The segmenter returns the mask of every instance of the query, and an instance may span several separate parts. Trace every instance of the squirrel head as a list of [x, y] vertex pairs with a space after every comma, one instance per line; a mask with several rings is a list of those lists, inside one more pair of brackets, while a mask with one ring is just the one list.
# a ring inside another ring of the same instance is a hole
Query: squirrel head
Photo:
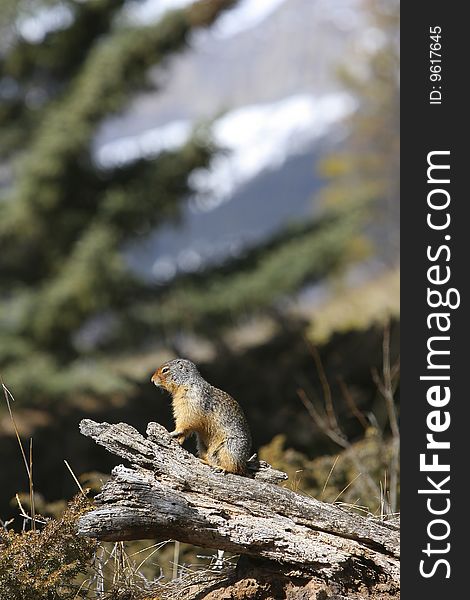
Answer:
[[162, 365], [156, 370], [151, 379], [151, 380], [157, 387], [161, 387], [172, 393], [176, 392], [180, 386], [195, 383], [202, 378], [201, 377], [195, 364], [190, 361], [185, 359], [178, 358], [167, 362]]

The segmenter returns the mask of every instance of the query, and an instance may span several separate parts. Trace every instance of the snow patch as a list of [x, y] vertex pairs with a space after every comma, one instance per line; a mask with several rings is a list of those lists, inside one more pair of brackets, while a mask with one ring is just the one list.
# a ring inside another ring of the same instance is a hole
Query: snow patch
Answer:
[[125, 17], [133, 23], [140, 25], [145, 25], [150, 22], [154, 22], [163, 16], [167, 11], [183, 8], [193, 3], [193, 0], [145, 0], [138, 2], [133, 2], [125, 7]]
[[277, 10], [287, 0], [244, 0], [238, 4], [231, 10], [224, 13], [220, 16], [210, 30], [207, 31], [207, 34], [217, 39], [227, 39], [229, 38], [256, 27]]
[[[211, 131], [214, 142], [226, 152], [214, 155], [208, 168], [195, 170], [189, 181], [195, 193], [191, 200], [191, 208], [197, 212], [212, 210], [224, 202], [229, 200], [237, 188], [243, 185], [264, 171], [278, 169], [290, 156], [300, 153], [326, 134], [332, 125], [350, 113], [354, 107], [354, 101], [350, 95], [341, 92], [318, 97], [306, 94], [295, 95], [274, 103], [247, 106], [229, 112], [214, 122]], [[156, 157], [161, 151], [177, 149], [189, 139], [194, 125], [190, 120], [179, 120], [134, 136], [130, 136], [106, 143], [97, 150], [95, 160], [100, 167], [105, 169], [122, 166], [138, 159]]]
[[[287, 0], [242, 0], [233, 8], [223, 13], [208, 32], [198, 32], [197, 41], [205, 40], [207, 36], [212, 36], [217, 39], [226, 39], [257, 26]], [[127, 19], [136, 24], [145, 24], [155, 21], [160, 18], [168, 11], [182, 8], [193, 3], [193, 0], [144, 0], [143, 2], [133, 3], [126, 8], [125, 15]]]
[[123, 166], [129, 163], [142, 158], [153, 158], [162, 152], [176, 149], [180, 147], [189, 139], [193, 126], [191, 120], [177, 120], [160, 127], [151, 129], [139, 135], [124, 137], [105, 144], [99, 148], [95, 156], [95, 160], [100, 167], [105, 169]]
[[192, 200], [193, 208], [200, 211], [212, 210], [231, 197], [237, 188], [251, 180], [264, 170], [277, 170], [290, 156], [300, 153], [318, 139], [325, 135], [331, 126], [351, 111], [354, 103], [348, 94], [336, 93], [317, 98], [310, 95], [296, 95], [275, 103], [245, 107], [232, 111], [214, 123], [213, 131], [214, 141], [221, 147], [229, 149], [228, 153], [215, 155], [208, 169], [198, 169], [191, 175], [190, 183], [196, 193]]

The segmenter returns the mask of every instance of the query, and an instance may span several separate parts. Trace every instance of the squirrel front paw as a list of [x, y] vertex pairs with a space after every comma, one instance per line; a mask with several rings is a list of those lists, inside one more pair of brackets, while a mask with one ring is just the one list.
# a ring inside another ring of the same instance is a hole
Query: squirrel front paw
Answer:
[[183, 443], [185, 439], [185, 434], [182, 432], [175, 430], [169, 433], [170, 437], [171, 437], [177, 440], [180, 445], [183, 444]]

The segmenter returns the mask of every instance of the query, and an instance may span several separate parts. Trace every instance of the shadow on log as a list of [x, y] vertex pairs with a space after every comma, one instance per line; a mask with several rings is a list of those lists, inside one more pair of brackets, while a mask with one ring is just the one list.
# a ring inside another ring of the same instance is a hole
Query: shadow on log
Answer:
[[[182, 596], [173, 582], [171, 595], [160, 594], [159, 598], [314, 598], [318, 600], [386, 599], [399, 598], [399, 534], [397, 526], [372, 518], [366, 518], [334, 505], [321, 502], [277, 485], [286, 476], [265, 463], [251, 462], [249, 477], [218, 473], [181, 447], [160, 424], [149, 423], [146, 438], [127, 424], [109, 424], [85, 420], [80, 423], [81, 432], [111, 452], [129, 461], [130, 466], [119, 465], [113, 469], [112, 476], [95, 500], [97, 507], [79, 520], [79, 534], [107, 541], [143, 539], [165, 540], [173, 539], [204, 547], [229, 551], [242, 556], [236, 569], [227, 574], [194, 578], [193, 586], [185, 583], [185, 591]], [[267, 579], [284, 591], [278, 596], [272, 590], [260, 595], [242, 595], [243, 584], [252, 579], [258, 584]], [[232, 587], [231, 596], [216, 594], [228, 587]]]

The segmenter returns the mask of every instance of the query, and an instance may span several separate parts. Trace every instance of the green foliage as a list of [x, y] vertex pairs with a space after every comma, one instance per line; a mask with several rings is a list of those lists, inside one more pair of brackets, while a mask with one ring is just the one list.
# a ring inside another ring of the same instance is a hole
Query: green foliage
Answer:
[[[0, 110], [0, 124], [3, 133], [0, 145], [0, 155], [15, 149], [20, 143], [25, 143], [37, 124], [39, 115], [43, 114], [47, 102], [60, 95], [64, 86], [76, 73], [84, 56], [98, 37], [109, 32], [115, 15], [126, 0], [92, 0], [88, 2], [78, 2], [70, 1], [64, 4], [73, 12], [73, 21], [69, 27], [47, 33], [44, 42], [40, 44], [33, 43], [10, 33], [13, 38], [9, 52], [0, 58], [0, 70], [4, 77], [11, 78], [17, 83], [16, 93], [3, 100]], [[16, 6], [10, 6], [9, 19], [5, 18], [3, 25], [4, 35], [8, 35], [8, 26], [17, 19], [28, 16], [32, 6], [25, 2], [17, 2]], [[59, 4], [51, 1], [42, 4], [47, 6]], [[37, 10], [42, 3], [36, 3], [32, 8]], [[35, 92], [38, 98], [34, 100]]]
[[0, 530], [0, 597], [11, 600], [66, 600], [76, 598], [79, 587], [77, 577], [88, 570], [97, 547], [96, 542], [87, 538], [79, 537], [76, 532], [76, 527], [79, 516], [89, 509], [89, 502], [81, 496], [77, 496], [70, 504], [60, 519], [49, 519], [41, 530], [21, 532]]
[[[234, 0], [214, 0], [199, 2], [187, 9], [170, 12], [155, 24], [131, 28], [116, 18], [125, 0], [94, 0], [84, 3], [71, 0], [65, 4], [73, 11], [73, 19], [68, 27], [47, 33], [42, 43], [32, 43], [18, 36], [15, 23], [29, 13], [27, 2], [11, 6], [0, 27], [9, 42], [1, 56], [0, 89], [14, 89], [1, 100], [0, 121], [2, 131], [0, 152], [5, 155], [14, 180], [0, 204], [0, 312], [1, 336], [0, 367], [21, 399], [26, 394], [37, 401], [79, 390], [105, 394], [119, 387], [126, 390], [125, 381], [115, 381], [96, 356], [84, 356], [75, 337], [88, 321], [113, 320], [117, 315], [126, 314], [142, 294], [152, 294], [154, 287], [137, 279], [128, 267], [122, 254], [125, 243], [178, 216], [189, 192], [188, 177], [193, 169], [206, 166], [212, 151], [209, 141], [197, 135], [180, 150], [111, 170], [104, 170], [92, 161], [92, 141], [103, 118], [124, 108], [133, 95], [146, 86], [149, 67], [164, 63], [167, 57], [185, 47], [192, 28], [209, 25]], [[41, 106], [31, 105], [31, 92], [40, 91]], [[29, 377], [25, 377], [24, 365], [29, 364]], [[35, 10], [45, 3], [37, 2]]]
[[363, 217], [360, 209], [347, 214], [330, 214], [312, 224], [289, 228], [266, 245], [257, 247], [235, 266], [214, 270], [208, 282], [206, 277], [195, 278], [191, 281], [181, 281], [155, 302], [138, 305], [133, 321], [135, 325], [140, 324], [171, 328], [181, 324], [188, 330], [204, 331], [216, 330], [225, 325], [233, 324], [239, 315], [248, 315], [275, 307], [275, 302], [287, 298], [308, 282], [313, 282], [328, 276], [334, 270], [345, 265], [346, 260], [353, 261], [363, 257], [364, 248], [360, 245], [355, 247], [356, 237]]
[[[193, 170], [207, 165], [215, 149], [203, 133], [198, 133], [181, 149], [112, 169], [103, 169], [93, 160], [92, 147], [97, 130], [107, 117], [125, 109], [136, 93], [148, 86], [148, 70], [155, 65], [166, 66], [168, 57], [186, 48], [192, 29], [209, 25], [235, 0], [202, 0], [187, 8], [167, 13], [158, 23], [132, 27], [119, 17], [125, 0], [65, 1], [74, 16], [66, 28], [48, 32], [40, 43], [29, 42], [18, 35], [16, 24], [33, 7], [58, 4], [56, 0], [18, 3], [9, 6], [0, 23], [0, 30], [7, 43], [0, 54], [0, 91], [7, 89], [0, 107], [1, 152], [12, 181], [0, 202], [0, 370], [19, 401], [31, 404], [70, 400], [85, 395], [100, 397], [131, 393], [135, 383], [113, 369], [114, 357], [130, 356], [153, 344], [174, 341], [180, 333], [195, 333], [218, 343], [229, 327], [252, 315], [276, 315], [289, 298], [308, 283], [324, 280], [369, 252], [360, 231], [373, 203], [383, 196], [382, 173], [384, 161], [379, 142], [383, 100], [389, 92], [391, 67], [380, 76], [384, 83], [377, 93], [370, 81], [356, 86], [366, 105], [360, 116], [352, 122], [353, 133], [343, 156], [333, 155], [323, 167], [328, 183], [324, 193], [329, 208], [315, 221], [289, 227], [240, 256], [194, 275], [184, 275], [160, 286], [137, 277], [126, 261], [125, 248], [169, 222], [179, 222], [190, 190], [188, 179]], [[380, 70], [384, 59], [374, 56], [375, 70]], [[87, 341], [84, 332], [93, 331], [93, 341]], [[40, 102], [30, 101], [39, 92]]]
[[[194, 169], [206, 166], [215, 150], [207, 136], [198, 133], [181, 149], [112, 169], [102, 169], [92, 159], [92, 146], [98, 128], [107, 117], [125, 110], [135, 94], [149, 86], [148, 70], [155, 65], [166, 67], [169, 57], [187, 47], [192, 29], [209, 26], [235, 0], [202, 0], [187, 8], [169, 13], [157, 23], [132, 28], [118, 17], [126, 0], [60, 0], [74, 15], [68, 27], [47, 33], [41, 43], [32, 43], [17, 35], [17, 21], [42, 6], [59, 5], [59, 0], [2, 0], [0, 15], [0, 155], [7, 183], [0, 191], [0, 371], [19, 403], [47, 408], [60, 403], [62, 418], [72, 406], [97, 406], [96, 399], [127, 399], [137, 392], [136, 380], [124, 375], [114, 363], [137, 360], [156, 345], [174, 341], [181, 332], [193, 332], [217, 343], [231, 326], [255, 315], [281, 315], [290, 298], [306, 284], [324, 281], [371, 250], [361, 231], [372, 211], [397, 202], [397, 174], [396, 3], [369, 2], [376, 25], [386, 32], [386, 43], [371, 54], [360, 50], [357, 62], [368, 65], [367, 73], [343, 72], [343, 81], [356, 96], [360, 110], [350, 119], [350, 136], [342, 148], [322, 163], [321, 172], [327, 182], [322, 193], [326, 209], [316, 221], [289, 225], [273, 237], [218, 266], [159, 285], [138, 278], [126, 263], [124, 249], [161, 226], [180, 221], [189, 189], [188, 178]], [[77, 498], [59, 520], [49, 520], [41, 531], [19, 533], [0, 531], [0, 597], [15, 600], [59, 600], [77, 597], [80, 582], [94, 573], [90, 562], [97, 548], [94, 542], [75, 536], [76, 520], [88, 504]], [[298, 364], [300, 329], [290, 333], [287, 326], [283, 335], [237, 357], [221, 357], [212, 368], [223, 370], [209, 380], [228, 382], [249, 407], [253, 424], [266, 435], [290, 427], [291, 439], [299, 435], [297, 404], [291, 401], [306, 365]], [[377, 482], [390, 461], [389, 444], [373, 432], [343, 454], [330, 475], [334, 457], [312, 461], [294, 450], [285, 450], [282, 437], [263, 450], [263, 458], [288, 471], [295, 487], [319, 496], [328, 477], [324, 498], [331, 501], [357, 476], [357, 455]], [[339, 498], [353, 504], [358, 496], [374, 511], [378, 500], [367, 496], [360, 477]], [[347, 366], [352, 370], [364, 369], [364, 353], [371, 344], [350, 345]], [[169, 574], [173, 548], [169, 544], [157, 559]], [[111, 598], [133, 597], [123, 584]], [[62, 452], [45, 433], [43, 442], [58, 455]], [[133, 566], [121, 574], [124, 583], [139, 570]], [[58, 495], [65, 489], [54, 482], [47, 494]], [[94, 342], [85, 341], [84, 330], [95, 329]], [[67, 434], [76, 429], [75, 413], [69, 419]], [[331, 355], [335, 370], [340, 352], [335, 345]], [[48, 452], [37, 472], [50, 467]], [[338, 329], [336, 316], [327, 335]], [[149, 560], [148, 576], [156, 576]]]

